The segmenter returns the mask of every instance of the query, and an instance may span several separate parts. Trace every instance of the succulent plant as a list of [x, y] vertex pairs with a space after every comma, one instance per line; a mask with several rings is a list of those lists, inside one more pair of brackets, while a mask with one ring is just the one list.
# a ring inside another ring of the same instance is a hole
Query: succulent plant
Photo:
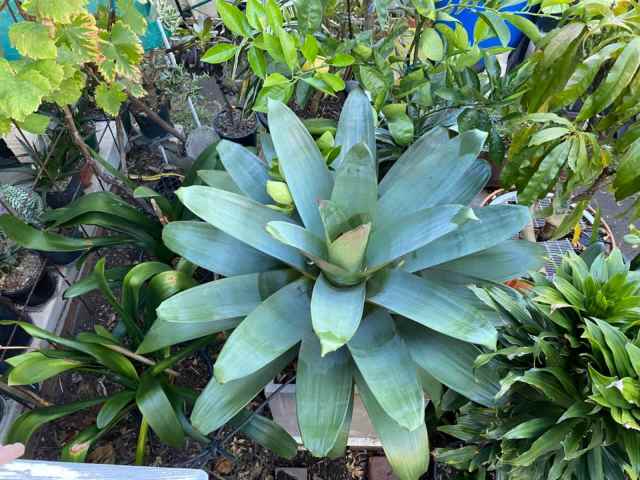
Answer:
[[304, 444], [316, 457], [343, 453], [351, 420], [355, 384], [398, 478], [415, 480], [428, 469], [428, 439], [424, 418], [425, 404], [422, 379], [433, 378], [476, 399], [487, 399], [483, 382], [475, 380], [471, 361], [480, 351], [473, 343], [495, 349], [497, 315], [476, 298], [467, 286], [479, 281], [503, 281], [541, 266], [540, 249], [533, 243], [511, 240], [531, 219], [526, 207], [495, 206], [474, 210], [467, 206], [489, 180], [489, 165], [477, 159], [487, 134], [473, 130], [450, 139], [445, 130], [433, 129], [409, 148], [379, 183], [373, 121], [368, 97], [357, 88], [349, 95], [340, 118], [335, 140], [341, 151], [329, 167], [303, 123], [282, 102], [269, 103], [269, 126], [279, 165], [296, 208], [290, 216], [268, 207], [273, 201], [267, 190], [270, 166], [241, 146], [224, 140], [217, 147], [226, 171], [199, 172], [206, 185], [181, 188], [176, 195], [191, 212], [205, 221], [173, 222], [166, 226], [162, 235], [168, 248], [196, 264], [228, 277], [184, 291], [160, 305], [157, 319], [138, 352], [148, 352], [214, 332], [234, 328], [215, 363], [214, 376], [198, 399], [191, 417], [193, 425], [205, 435], [222, 426], [257, 395], [262, 388], [297, 357], [297, 416]]

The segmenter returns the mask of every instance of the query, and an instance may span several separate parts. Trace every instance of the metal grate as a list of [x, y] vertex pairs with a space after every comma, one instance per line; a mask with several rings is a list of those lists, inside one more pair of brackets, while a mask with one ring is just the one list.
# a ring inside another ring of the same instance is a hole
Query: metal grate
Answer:
[[567, 238], [562, 240], [541, 242], [545, 249], [548, 260], [545, 263], [545, 271], [548, 278], [554, 277], [557, 268], [560, 266], [563, 256], [568, 252], [574, 250], [571, 243]]

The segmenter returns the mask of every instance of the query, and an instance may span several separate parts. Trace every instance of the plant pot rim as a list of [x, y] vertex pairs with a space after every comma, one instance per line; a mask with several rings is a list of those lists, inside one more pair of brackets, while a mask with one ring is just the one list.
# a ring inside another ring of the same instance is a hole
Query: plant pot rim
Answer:
[[[602, 227], [606, 232], [603, 240], [609, 244], [611, 250], [617, 248], [617, 243], [613, 232], [611, 228], [604, 218], [601, 217], [600, 221]], [[489, 206], [495, 199], [504, 194], [515, 192], [514, 190], [509, 190], [501, 188], [494, 191], [489, 194], [483, 199], [481, 203], [481, 207]], [[591, 215], [596, 215], [595, 209], [589, 204], [586, 209]], [[551, 192], [549, 195], [553, 195]]]

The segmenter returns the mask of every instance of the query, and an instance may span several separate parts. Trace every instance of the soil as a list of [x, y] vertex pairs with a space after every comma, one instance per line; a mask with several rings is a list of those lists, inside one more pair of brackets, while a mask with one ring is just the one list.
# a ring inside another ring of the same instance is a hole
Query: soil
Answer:
[[25, 249], [20, 249], [17, 254], [17, 260], [16, 265], [4, 272], [0, 269], [0, 292], [17, 292], [22, 291], [30, 287], [37, 279], [42, 269], [43, 259], [39, 254]]
[[255, 115], [251, 115], [247, 118], [243, 118], [243, 113], [239, 110], [233, 110], [233, 123], [232, 120], [226, 111], [222, 112], [214, 118], [214, 123], [213, 125], [217, 132], [222, 136], [229, 139], [245, 137], [255, 132], [257, 123]]
[[298, 117], [305, 119], [314, 118], [324, 118], [338, 120], [343, 106], [346, 99], [346, 95], [344, 92], [340, 92], [333, 96], [325, 95], [319, 100], [317, 113], [313, 111], [313, 95], [312, 97], [304, 108], [301, 107], [296, 103], [292, 101], [290, 105]]

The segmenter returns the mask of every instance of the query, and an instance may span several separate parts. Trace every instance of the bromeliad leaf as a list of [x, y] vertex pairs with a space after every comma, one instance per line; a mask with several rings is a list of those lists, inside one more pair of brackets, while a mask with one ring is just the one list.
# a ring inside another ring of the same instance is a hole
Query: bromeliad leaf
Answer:
[[311, 302], [311, 316], [313, 328], [321, 344], [322, 356], [339, 349], [351, 339], [359, 327], [363, 314], [365, 295], [365, 283], [350, 287], [335, 287], [321, 274], [316, 281], [313, 290]]
[[366, 316], [356, 334], [348, 343], [349, 350], [359, 371], [379, 406], [385, 411], [387, 415], [403, 427], [412, 432], [424, 424], [424, 396], [418, 380], [416, 367], [403, 340], [397, 335], [392, 317], [382, 309], [376, 309]]
[[[277, 358], [301, 341], [304, 335], [309, 332], [311, 323], [310, 304], [311, 282], [304, 277], [282, 288], [256, 307], [234, 331], [226, 342], [214, 366], [214, 374], [217, 381], [223, 383], [239, 379], [257, 371]], [[281, 333], [277, 336], [269, 335], [274, 329]]]

